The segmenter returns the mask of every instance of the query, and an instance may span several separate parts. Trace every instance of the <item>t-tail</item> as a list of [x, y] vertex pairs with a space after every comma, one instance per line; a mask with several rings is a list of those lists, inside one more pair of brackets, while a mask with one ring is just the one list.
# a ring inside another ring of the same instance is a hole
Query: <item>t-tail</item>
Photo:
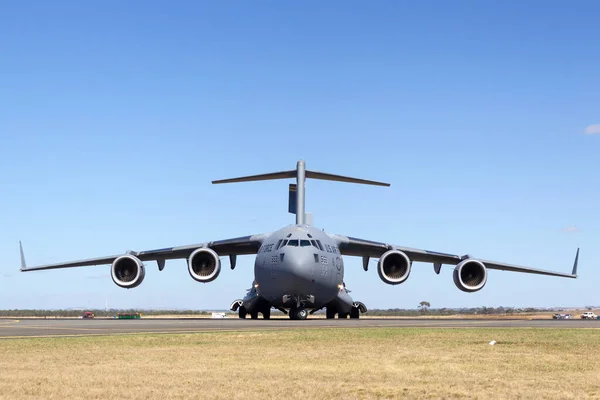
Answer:
[[212, 181], [213, 184], [234, 183], [240, 182], [259, 181], [281, 179], [296, 178], [296, 183], [289, 186], [289, 194], [288, 211], [296, 216], [296, 224], [302, 225], [307, 223], [307, 216], [305, 212], [305, 182], [306, 178], [334, 181], [390, 187], [390, 183], [386, 183], [320, 172], [307, 170], [303, 160], [299, 160], [295, 170], [284, 171], [271, 173], [248, 176]]

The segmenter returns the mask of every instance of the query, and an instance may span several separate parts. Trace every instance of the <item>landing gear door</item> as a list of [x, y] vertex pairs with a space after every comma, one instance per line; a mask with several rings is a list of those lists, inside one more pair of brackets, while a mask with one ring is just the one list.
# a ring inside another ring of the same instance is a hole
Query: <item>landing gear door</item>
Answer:
[[[334, 284], [338, 285], [343, 283], [343, 265], [342, 258], [338, 256], [334, 258], [335, 262], [335, 267], [336, 271], [335, 280]], [[334, 276], [332, 272], [332, 279], [333, 277]]]

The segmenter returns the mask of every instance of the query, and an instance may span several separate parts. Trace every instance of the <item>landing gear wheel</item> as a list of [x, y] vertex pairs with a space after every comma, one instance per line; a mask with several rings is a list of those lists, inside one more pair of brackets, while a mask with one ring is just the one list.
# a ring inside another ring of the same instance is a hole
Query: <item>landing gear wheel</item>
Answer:
[[298, 308], [295, 313], [296, 315], [296, 319], [300, 320], [304, 320], [306, 319], [308, 315], [308, 311], [307, 310], [303, 308]]
[[271, 311], [271, 309], [269, 308], [267, 309], [262, 312], [263, 316], [263, 319], [267, 320], [270, 319]]
[[358, 319], [360, 315], [360, 312], [358, 308], [354, 307], [353, 307], [350, 312], [350, 318], [353, 319]]
[[349, 314], [347, 313], [338, 313], [338, 318], [341, 319], [347, 319]]
[[336, 314], [336, 310], [333, 308], [327, 307], [326, 310], [326, 319], [334, 319]]
[[244, 306], [241, 306], [238, 308], [239, 318], [244, 319], [246, 318], [247, 312]]
[[308, 311], [304, 308], [298, 308], [296, 309], [291, 309], [289, 315], [291, 320], [304, 320], [306, 319], [308, 315]]
[[258, 319], [258, 311], [253, 311], [249, 314], [251, 314], [251, 319]]

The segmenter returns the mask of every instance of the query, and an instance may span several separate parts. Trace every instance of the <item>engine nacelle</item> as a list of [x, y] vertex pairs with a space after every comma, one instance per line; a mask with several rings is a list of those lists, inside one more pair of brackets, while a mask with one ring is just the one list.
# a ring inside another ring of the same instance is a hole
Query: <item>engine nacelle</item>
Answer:
[[378, 273], [382, 281], [388, 284], [394, 285], [402, 283], [408, 279], [412, 263], [409, 257], [403, 252], [395, 250], [390, 250], [383, 254], [378, 263]]
[[123, 255], [114, 260], [111, 266], [111, 276], [114, 283], [120, 287], [129, 289], [139, 286], [142, 282], [145, 276], [145, 270], [142, 262], [136, 257], [132, 255]]
[[453, 274], [454, 283], [459, 289], [465, 292], [475, 292], [483, 288], [487, 281], [487, 269], [482, 262], [472, 259], [468, 259], [460, 262], [455, 268]]
[[209, 248], [199, 248], [190, 255], [188, 259], [188, 271], [193, 279], [199, 282], [205, 283], [213, 281], [219, 275], [221, 268], [221, 262], [216, 252]]

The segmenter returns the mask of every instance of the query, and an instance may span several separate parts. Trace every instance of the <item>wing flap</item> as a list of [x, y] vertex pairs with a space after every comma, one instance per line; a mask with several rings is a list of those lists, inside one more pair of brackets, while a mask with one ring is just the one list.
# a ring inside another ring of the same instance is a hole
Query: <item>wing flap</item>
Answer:
[[378, 258], [392, 247], [385, 243], [338, 235], [331, 235], [337, 242], [342, 255], [359, 256], [365, 256]]
[[393, 249], [401, 251], [407, 254], [411, 260], [419, 262], [441, 263], [442, 264], [456, 265], [460, 262], [462, 258], [460, 256], [451, 254], [418, 249], [411, 248], [399, 246], [393, 246]]
[[264, 235], [254, 235], [252, 236], [248, 236], [231, 239], [222, 240], [210, 242], [208, 246], [218, 253], [220, 255], [237, 255], [256, 254], [260, 248], [266, 236]]

